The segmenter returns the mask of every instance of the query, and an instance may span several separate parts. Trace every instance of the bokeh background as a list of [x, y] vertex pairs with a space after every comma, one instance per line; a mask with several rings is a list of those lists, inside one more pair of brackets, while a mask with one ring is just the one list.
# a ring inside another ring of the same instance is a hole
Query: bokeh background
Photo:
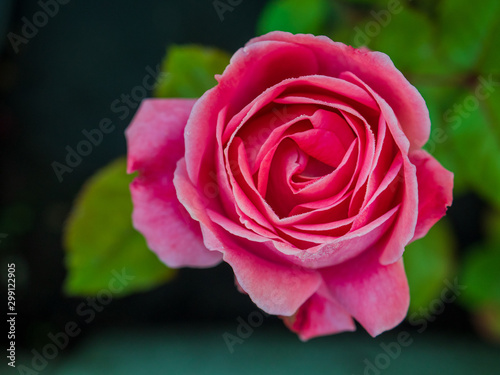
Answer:
[[[104, 2], [32, 0], [2, 0], [0, 7], [1, 56], [0, 65], [0, 247], [3, 312], [7, 313], [7, 263], [16, 264], [16, 369], [10, 368], [6, 356], [1, 356], [0, 373], [93, 374], [253, 374], [257, 373], [386, 374], [495, 374], [500, 372], [500, 54], [500, 2], [493, 0], [473, 2], [462, 0], [326, 0], [302, 1], [225, 0], [215, 1], [109, 0]], [[126, 153], [124, 131], [137, 108], [135, 100], [119, 113], [113, 103], [142, 85], [143, 78], [160, 64], [167, 75], [159, 75], [159, 85], [146, 96], [193, 96], [211, 86], [213, 70], [219, 73], [228, 56], [254, 36], [273, 29], [324, 34], [344, 43], [386, 52], [423, 95], [429, 107], [433, 128], [427, 149], [455, 174], [455, 198], [448, 214], [425, 238], [408, 247], [405, 258], [413, 298], [408, 319], [396, 328], [373, 339], [364, 330], [301, 342], [274, 317], [264, 317], [248, 298], [236, 290], [231, 269], [225, 263], [212, 269], [171, 271], [158, 264], [139, 236], [130, 232], [125, 177], [120, 160], [86, 184], [96, 172]], [[81, 132], [94, 130], [107, 117], [115, 127], [60, 179], [54, 171], [54, 162], [65, 163], [69, 147], [75, 149], [85, 137]], [[123, 266], [130, 266], [137, 279], [107, 299], [106, 285]], [[465, 287], [453, 302], [443, 302], [440, 294], [455, 282]], [[79, 332], [66, 340], [63, 333], [71, 321]], [[60, 348], [53, 345], [53, 337], [59, 337]], [[10, 327], [4, 323], [5, 338]]]

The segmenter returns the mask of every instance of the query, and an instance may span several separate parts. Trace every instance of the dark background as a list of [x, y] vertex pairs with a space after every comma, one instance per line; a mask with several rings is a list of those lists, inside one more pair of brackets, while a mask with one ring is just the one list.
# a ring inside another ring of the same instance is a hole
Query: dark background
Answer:
[[[236, 333], [239, 317], [245, 318], [256, 309], [247, 297], [236, 292], [231, 269], [225, 264], [209, 270], [183, 269], [172, 282], [155, 290], [112, 301], [89, 325], [74, 313], [84, 299], [66, 297], [61, 290], [66, 275], [61, 237], [64, 223], [76, 195], [82, 185], [95, 171], [126, 151], [124, 132], [134, 113], [122, 120], [109, 108], [112, 102], [142, 82], [147, 66], [154, 67], [161, 62], [168, 45], [192, 43], [214, 46], [233, 52], [255, 35], [256, 20], [266, 1], [244, 0], [220, 20], [211, 1], [111, 0], [101, 2], [73, 0], [59, 8], [59, 12], [15, 53], [8, 39], [4, 37], [0, 66], [0, 232], [7, 235], [0, 244], [2, 282], [6, 281], [7, 263], [16, 262], [16, 303], [18, 314], [16, 330], [17, 363], [29, 365], [32, 357], [31, 349], [40, 350], [48, 342], [47, 333], [62, 331], [67, 321], [77, 321], [83, 333], [71, 340], [67, 348], [44, 368], [44, 373], [151, 373], [221, 373], [230, 371], [243, 373], [293, 371], [304, 369], [334, 373], [362, 373], [366, 358], [372, 359], [381, 351], [380, 343], [394, 341], [399, 331], [409, 331], [416, 343], [394, 361], [385, 373], [463, 373], [480, 362], [481, 374], [500, 367], [495, 357], [499, 347], [483, 341], [472, 328], [469, 315], [457, 305], [449, 305], [422, 335], [406, 323], [374, 340], [361, 328], [359, 332], [318, 339], [304, 345], [274, 317], [266, 318], [262, 327], [244, 343], [235, 347], [236, 355], [230, 355], [222, 337], [224, 332]], [[51, 165], [55, 160], [64, 163], [67, 145], [74, 147], [82, 138], [82, 130], [96, 128], [104, 117], [110, 117], [117, 128], [59, 183]], [[455, 201], [450, 215], [462, 249], [482, 235], [476, 220], [484, 206], [480, 199], [470, 195]], [[4, 36], [10, 31], [20, 34], [24, 17], [30, 18], [40, 8], [35, 0], [2, 1], [0, 27]], [[9, 368], [1, 357], [0, 373]], [[453, 212], [467, 213], [467, 220]]]

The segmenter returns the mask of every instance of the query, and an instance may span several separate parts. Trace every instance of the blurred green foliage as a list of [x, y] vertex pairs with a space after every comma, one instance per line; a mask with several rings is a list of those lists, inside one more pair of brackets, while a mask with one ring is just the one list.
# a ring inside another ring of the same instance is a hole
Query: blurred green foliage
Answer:
[[498, 43], [500, 35], [500, 3], [496, 0], [483, 0], [479, 2], [474, 2], [467, 0], [443, 0], [437, 2], [439, 14], [439, 39], [440, 45], [446, 52], [452, 62], [466, 72], [472, 71], [476, 73], [500, 73], [500, 54], [498, 50]]
[[274, 0], [269, 3], [262, 13], [257, 28], [257, 34], [261, 35], [276, 30], [285, 30], [294, 33], [302, 33], [321, 34], [326, 24], [337, 14], [332, 11], [330, 2], [327, 0], [311, 0], [307, 1], [297, 0]]
[[491, 211], [487, 218], [487, 224], [485, 228], [486, 235], [486, 239], [481, 243], [471, 247], [465, 260], [461, 275], [462, 281], [467, 287], [461, 300], [462, 304], [473, 311], [475, 315], [474, 323], [481, 332], [495, 339], [500, 338], [500, 272], [498, 272], [500, 261], [500, 211]]
[[406, 247], [404, 255], [405, 267], [410, 287], [410, 303], [409, 314], [422, 310], [427, 311], [430, 307], [430, 302], [438, 296], [439, 296], [445, 286], [443, 282], [446, 280], [452, 280], [456, 272], [454, 259], [455, 243], [452, 231], [446, 219], [443, 219], [432, 227], [426, 236], [412, 243]]

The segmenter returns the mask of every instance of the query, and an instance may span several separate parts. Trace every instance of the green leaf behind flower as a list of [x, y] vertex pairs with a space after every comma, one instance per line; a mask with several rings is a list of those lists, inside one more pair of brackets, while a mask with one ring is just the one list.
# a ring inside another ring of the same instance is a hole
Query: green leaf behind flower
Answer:
[[462, 264], [461, 277], [462, 282], [468, 287], [460, 297], [460, 301], [467, 309], [472, 311], [474, 317], [473, 321], [480, 332], [485, 336], [496, 341], [500, 341], [500, 273], [497, 271], [500, 264], [500, 211], [494, 210], [489, 212], [485, 219], [485, 240], [467, 249], [467, 254], [465, 260]]
[[293, 33], [310, 33], [318, 35], [324, 33], [324, 28], [327, 22], [331, 20], [334, 15], [332, 10], [333, 3], [327, 0], [311, 0], [307, 1], [297, 0], [273, 0], [268, 3], [264, 9], [259, 20], [256, 32], [260, 35], [276, 30], [287, 31]]
[[457, 196], [462, 194], [468, 190], [467, 175], [461, 170], [462, 166], [455, 155], [455, 147], [450, 132], [451, 123], [445, 114], [452, 110], [454, 105], [460, 98], [455, 86], [452, 82], [439, 85], [434, 85], [428, 82], [416, 83], [415, 85], [423, 97], [428, 108], [431, 122], [431, 129], [429, 139], [424, 148], [446, 168], [454, 173], [454, 179], [453, 194]]
[[482, 101], [474, 90], [462, 95], [459, 100], [444, 114], [450, 121], [448, 133], [454, 146], [452, 151], [459, 167], [454, 173], [462, 174], [461, 178], [465, 178], [470, 187], [485, 199], [499, 208], [500, 206], [500, 110], [498, 106], [500, 95], [498, 88], [492, 87], [488, 98]]
[[220, 49], [191, 45], [181, 46], [173, 45], [168, 50], [165, 58], [162, 64], [162, 72], [166, 73], [160, 80], [154, 91], [154, 97], [199, 98], [206, 91], [215, 86], [217, 82], [214, 77], [217, 74], [221, 74], [229, 63], [230, 59], [230, 55]]
[[134, 177], [126, 174], [126, 158], [120, 158], [102, 169], [87, 182], [80, 193], [66, 224], [64, 240], [68, 273], [64, 286], [65, 293], [75, 296], [97, 295], [101, 290], [110, 290], [109, 282], [123, 271], [132, 280], [122, 283], [123, 289], [118, 292], [113, 292], [115, 296], [123, 296], [134, 292], [146, 290], [165, 282], [174, 276], [174, 271], [166, 267], [147, 247], [143, 236], [134, 229], [131, 222], [132, 206], [129, 185]]
[[454, 64], [464, 70], [473, 69], [484, 73], [491, 72], [499, 72], [500, 53], [498, 47], [498, 42], [500, 35], [500, 3], [496, 0], [484, 0], [477, 2], [466, 0], [443, 0], [439, 7], [439, 22], [442, 48], [447, 52]]
[[462, 281], [467, 287], [463, 294], [462, 301], [468, 306], [474, 309], [487, 305], [494, 302], [500, 305], [500, 273], [497, 271], [500, 264], [500, 243], [491, 243], [487, 244], [477, 245], [468, 249], [468, 256], [466, 257], [462, 274]]
[[477, 308], [484, 305], [497, 304], [500, 308], [500, 273], [497, 271], [500, 264], [500, 211], [494, 210], [488, 213], [485, 218], [485, 228], [486, 240], [467, 249], [467, 254], [462, 271], [462, 280], [468, 287], [461, 299], [465, 304], [473, 308]]
[[430, 306], [431, 301], [439, 297], [444, 287], [443, 282], [452, 278], [455, 272], [455, 264], [454, 253], [455, 245], [452, 232], [445, 218], [432, 227], [426, 236], [414, 242], [407, 246], [404, 255], [404, 262], [410, 288], [410, 304], [409, 313], [416, 312], [422, 309], [427, 310]]
[[368, 45], [371, 49], [383, 52], [389, 55], [391, 59], [399, 70], [406, 74], [410, 73], [427, 74], [439, 74], [445, 76], [449, 75], [451, 71], [445, 57], [440, 53], [440, 49], [436, 43], [436, 30], [430, 19], [426, 14], [407, 7], [401, 6], [401, 11], [392, 15], [388, 10], [384, 10], [384, 14], [379, 13], [377, 22], [376, 13], [375, 11], [368, 21], [360, 26], [362, 31], [369, 33], [375, 24], [381, 32], [373, 38], [369, 38], [368, 33], [366, 36], [370, 42]]

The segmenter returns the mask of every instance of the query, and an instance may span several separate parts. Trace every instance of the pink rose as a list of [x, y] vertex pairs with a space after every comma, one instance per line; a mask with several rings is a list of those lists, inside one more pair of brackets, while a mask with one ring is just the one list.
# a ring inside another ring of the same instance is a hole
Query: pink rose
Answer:
[[128, 172], [139, 171], [139, 175], [131, 185], [134, 225], [145, 237], [150, 248], [170, 267], [211, 267], [224, 260], [233, 268], [238, 286], [265, 312], [281, 316], [287, 326], [303, 339], [355, 329], [354, 318], [373, 336], [394, 327], [405, 317], [409, 302], [409, 292], [402, 257], [406, 244], [427, 234], [430, 227], [444, 215], [452, 200], [453, 175], [422, 149], [429, 137], [430, 121], [424, 100], [384, 54], [350, 47], [321, 36], [273, 32], [254, 39], [235, 53], [223, 74], [216, 77], [219, 84], [197, 100], [175, 99], [154, 99], [144, 101], [126, 133], [128, 141]]

